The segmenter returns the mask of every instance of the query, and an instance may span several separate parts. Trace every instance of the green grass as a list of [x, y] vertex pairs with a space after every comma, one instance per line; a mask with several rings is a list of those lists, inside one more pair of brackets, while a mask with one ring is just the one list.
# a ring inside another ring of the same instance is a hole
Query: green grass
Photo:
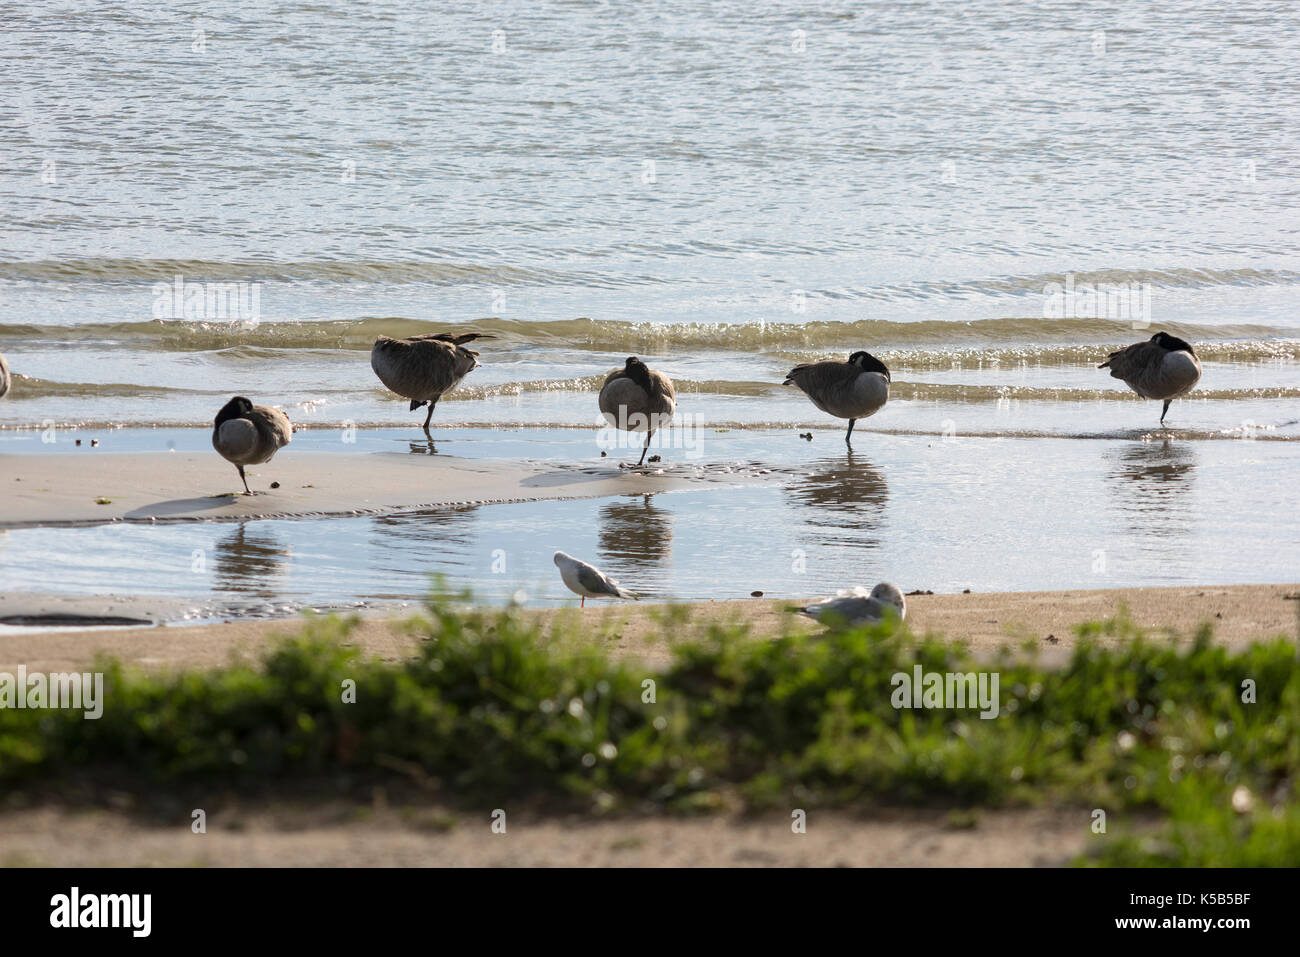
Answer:
[[[1124, 618], [1086, 626], [1067, 665], [1048, 669], [1022, 653], [978, 663], [959, 645], [870, 628], [758, 641], [739, 627], [712, 626], [701, 639], [680, 644], [662, 672], [612, 661], [571, 633], [543, 634], [539, 625], [511, 611], [458, 610], [454, 603], [433, 603], [425, 641], [414, 658], [396, 664], [364, 659], [344, 644], [349, 623], [321, 618], [253, 664], [165, 677], [136, 672], [105, 660], [105, 714], [94, 722], [77, 712], [0, 709], [0, 787], [126, 776], [143, 789], [216, 784], [233, 791], [344, 774], [351, 779], [408, 777], [464, 800], [557, 798], [601, 811], [899, 805], [968, 809], [1048, 803], [1080, 808], [1081, 830], [1089, 825], [1089, 808], [1103, 808], [1115, 832], [1131, 810], [1158, 810], [1168, 822], [1155, 836], [1108, 835], [1088, 861], [1100, 864], [1295, 864], [1300, 862], [1300, 816], [1294, 803], [1300, 756], [1300, 680], [1294, 644], [1281, 638], [1233, 653], [1211, 644], [1208, 629], [1184, 647], [1147, 640]], [[890, 677], [916, 664], [937, 672], [998, 671], [1002, 716], [983, 721], [976, 710], [895, 710]], [[1257, 704], [1241, 702], [1244, 679], [1255, 681]], [[978, 827], [978, 816], [962, 811], [953, 826]], [[670, 634], [682, 628], [682, 612], [661, 623]], [[343, 702], [343, 682], [356, 683], [355, 703]], [[1106, 635], [1126, 639], [1112, 649], [1095, 640]]]

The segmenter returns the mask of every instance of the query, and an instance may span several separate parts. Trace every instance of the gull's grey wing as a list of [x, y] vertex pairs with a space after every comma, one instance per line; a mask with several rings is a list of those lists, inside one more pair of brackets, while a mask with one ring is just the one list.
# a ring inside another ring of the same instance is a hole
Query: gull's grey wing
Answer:
[[577, 578], [582, 587], [593, 593], [606, 594], [617, 596], [619, 591], [603, 574], [593, 567], [584, 563], [579, 563]]
[[882, 620], [885, 614], [885, 604], [871, 597], [841, 597], [808, 606], [805, 613], [821, 621], [841, 620], [850, 624]]

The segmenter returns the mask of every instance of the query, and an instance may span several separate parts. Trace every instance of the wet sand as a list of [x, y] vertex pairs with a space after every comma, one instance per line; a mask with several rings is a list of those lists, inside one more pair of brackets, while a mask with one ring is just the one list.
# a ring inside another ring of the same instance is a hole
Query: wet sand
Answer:
[[[119, 522], [214, 521], [371, 515], [444, 506], [510, 503], [663, 492], [688, 488], [718, 487], [718, 483], [649, 467], [642, 470], [621, 469], [616, 465], [567, 466], [390, 453], [355, 454], [284, 451], [270, 463], [247, 469], [252, 496], [244, 494], [236, 470], [212, 453], [156, 452], [67, 455], [0, 455], [0, 529]], [[731, 474], [726, 480], [734, 485], [741, 479]]]
[[[1003, 647], [1030, 641], [1048, 661], [1064, 656], [1074, 644], [1077, 624], [1113, 617], [1125, 607], [1134, 621], [1154, 634], [1188, 640], [1204, 622], [1213, 626], [1215, 640], [1232, 648], [1282, 635], [1300, 641], [1300, 585], [1254, 585], [910, 596], [908, 620], [914, 634], [932, 633], [967, 642], [978, 653], [992, 653]], [[57, 671], [85, 667], [101, 652], [150, 669], [180, 669], [220, 666], [236, 656], [253, 656], [276, 637], [297, 632], [301, 618], [193, 625], [50, 630], [8, 629], [0, 635], [0, 671], [25, 664], [29, 670]], [[590, 604], [586, 609], [525, 610], [543, 622], [581, 623], [582, 645], [603, 650], [612, 656], [658, 666], [668, 663], [673, 643], [693, 636], [714, 622], [745, 622], [756, 637], [775, 637], [785, 630], [811, 632], [822, 626], [789, 611], [790, 601], [758, 599], [747, 601], [693, 603], [687, 625], [664, 624], [666, 606], [640, 603]], [[350, 640], [365, 653], [393, 661], [410, 653], [420, 639], [409, 623], [421, 610], [415, 605], [408, 614], [395, 618], [363, 615]], [[136, 614], [136, 609], [167, 607], [156, 599], [119, 600], [107, 605], [97, 598], [51, 599], [8, 595], [0, 600], [0, 618], [49, 612]]]

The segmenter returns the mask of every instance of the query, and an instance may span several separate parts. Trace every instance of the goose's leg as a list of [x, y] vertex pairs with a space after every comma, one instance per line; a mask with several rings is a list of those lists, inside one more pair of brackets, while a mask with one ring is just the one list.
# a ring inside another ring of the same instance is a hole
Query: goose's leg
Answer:
[[580, 596], [581, 600], [580, 601], [580, 606], [581, 608], [585, 608], [585, 596]]
[[647, 437], [640, 459], [638, 462], [638, 467], [643, 463], [653, 435], [653, 429], [648, 430]]
[[246, 494], [252, 495], [247, 482], [244, 467], [238, 464], [237, 468], [240, 476], [245, 488]]
[[856, 420], [856, 419], [850, 417], [846, 437], [846, 444], [851, 445], [851, 436]]
[[1163, 425], [1164, 419], [1169, 407], [1172, 401], [1168, 399], [1164, 401], [1162, 413], [1160, 420], [1160, 424]]
[[435, 399], [428, 402], [429, 408], [423, 428], [426, 433], [428, 433], [431, 419], [437, 400]]

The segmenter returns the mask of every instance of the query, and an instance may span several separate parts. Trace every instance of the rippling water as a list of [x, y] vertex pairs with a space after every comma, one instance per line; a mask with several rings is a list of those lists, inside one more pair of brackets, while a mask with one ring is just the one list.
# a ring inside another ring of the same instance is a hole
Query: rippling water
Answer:
[[[1211, 435], [1251, 422], [1293, 439], [1300, 353], [1297, 131], [1300, 96], [1288, 66], [1300, 57], [1300, 25], [1288, 3], [1159, 2], [1122, 10], [1076, 3], [747, 3], [447, 3], [425, 11], [394, 3], [112, 5], [75, 3], [7, 12], [0, 53], [9, 86], [0, 118], [0, 344], [18, 377], [0, 425], [202, 423], [236, 390], [284, 405], [300, 421], [399, 424], [409, 418], [371, 375], [364, 352], [375, 337], [465, 326], [497, 333], [456, 404], [439, 408], [452, 424], [592, 424], [596, 377], [635, 351], [682, 382], [683, 412], [728, 425], [830, 424], [779, 382], [792, 363], [864, 348], [879, 352], [895, 372], [894, 404], [862, 428], [942, 430], [949, 417], [974, 433], [1089, 433], [1157, 417], [1139, 405], [1062, 416], [1061, 406], [1128, 397], [1122, 385], [1093, 368], [1111, 348], [1168, 327], [1196, 344], [1207, 365], [1198, 399], [1173, 414], [1177, 425]], [[186, 290], [243, 282], [257, 309], [214, 316], [169, 300], [178, 276]], [[1051, 298], [1068, 281], [1076, 288], [1146, 289], [1128, 301]]]
[[[548, 429], [593, 426], [599, 377], [633, 353], [677, 379], [682, 413], [710, 426], [772, 435], [756, 453], [783, 466], [805, 466], [811, 454], [786, 428], [841, 429], [780, 381], [794, 363], [870, 349], [893, 369], [892, 400], [858, 434], [1134, 441], [1154, 428], [1160, 411], [1096, 368], [1110, 350], [1164, 328], [1193, 342], [1206, 370], [1197, 391], [1169, 411], [1179, 439], [1300, 439], [1300, 230], [1300, 85], [1300, 23], [1290, 2], [1217, 3], [1177, 0], [1104, 7], [1078, 2], [601, 2], [317, 3], [58, 4], [3, 10], [0, 58], [7, 84], [0, 115], [0, 343], [16, 379], [0, 410], [5, 449], [37, 448], [22, 438], [49, 427], [202, 426], [234, 392], [279, 405], [309, 429], [413, 427], [418, 419], [374, 379], [365, 354], [375, 337], [464, 328], [487, 332], [481, 367], [436, 412], [444, 430], [519, 427], [502, 447], [545, 458]], [[776, 525], [820, 493], [872, 504], [873, 483], [857, 474], [769, 502]], [[1047, 455], [993, 444], [982, 454], [986, 476]], [[1113, 476], [1146, 466], [1105, 445], [1113, 465], [1081, 464]], [[1097, 508], [1124, 509], [1136, 484], [1115, 480]], [[228, 550], [277, 563], [277, 549], [246, 538]], [[916, 494], [889, 475], [891, 509]], [[1269, 459], [1265, 488], [1296, 463]], [[1232, 568], [1270, 541], [1262, 530]], [[1066, 585], [1069, 575], [1016, 579]]]

